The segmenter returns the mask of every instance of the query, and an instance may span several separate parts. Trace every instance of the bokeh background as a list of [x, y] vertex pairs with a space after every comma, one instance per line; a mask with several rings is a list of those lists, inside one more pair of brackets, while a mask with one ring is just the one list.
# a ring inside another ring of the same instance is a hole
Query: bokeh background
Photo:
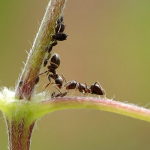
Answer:
[[[52, 50], [61, 56], [61, 65], [58, 70], [59, 73], [63, 73], [68, 81], [75, 79], [80, 82], [84, 83], [86, 81], [89, 85], [98, 80], [107, 92], [107, 98], [112, 98], [118, 101], [127, 102], [150, 108], [150, 20], [150, 1], [144, 0], [96, 0], [69, 0], [65, 12], [64, 19], [66, 26], [65, 32], [69, 35], [67, 41], [58, 43], [60, 44]], [[68, 110], [64, 111], [59, 111], [46, 116], [39, 120], [33, 134], [31, 150], [37, 150], [101, 150], [150, 150], [150, 124], [146, 122], [123, 116], [107, 112], [92, 110]], [[19, 74], [23, 65], [22, 61], [26, 61], [27, 54], [25, 50], [29, 51], [30, 48], [39, 26], [39, 21], [40, 23], [49, 0], [28, 0], [24, 1], [15, 0], [11, 1], [0, 1], [0, 86], [14, 87]], [[0, 150], [7, 150], [7, 138], [6, 129], [2, 113], [0, 113]], [[47, 83], [46, 77], [43, 82]]]

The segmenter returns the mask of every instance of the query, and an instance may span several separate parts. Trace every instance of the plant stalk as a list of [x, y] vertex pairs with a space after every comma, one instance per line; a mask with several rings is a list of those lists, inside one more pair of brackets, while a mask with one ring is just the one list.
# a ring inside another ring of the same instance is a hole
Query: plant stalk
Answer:
[[65, 6], [66, 0], [50, 0], [49, 4], [48, 5], [43, 19], [38, 32], [34, 41], [26, 62], [25, 66], [18, 82], [16, 89], [15, 95], [16, 99], [20, 99], [18, 100], [25, 99], [30, 100], [35, 86], [35, 82], [38, 75], [42, 66], [45, 56], [47, 55], [46, 50], [52, 41], [52, 37], [51, 37], [55, 32], [55, 27], [57, 19], [62, 15], [63, 11]]
[[14, 120], [9, 121], [11, 120], [6, 119], [8, 132], [9, 142], [9, 150], [29, 150], [30, 148], [30, 144], [32, 132], [35, 122], [33, 122], [29, 125], [28, 126], [23, 118], [22, 117], [21, 122], [18, 122]]
[[[119, 102], [112, 100], [108, 99], [104, 99], [91, 97], [66, 97], [62, 98], [57, 98], [53, 100], [50, 100], [39, 102], [43, 104], [40, 107], [40, 115], [42, 116], [45, 114], [55, 111], [59, 110], [74, 109], [90, 109], [101, 110], [115, 113], [127, 116], [145, 121], [150, 122], [150, 110], [142, 107], [137, 106], [132, 104]], [[47, 106], [47, 110], [46, 108]]]

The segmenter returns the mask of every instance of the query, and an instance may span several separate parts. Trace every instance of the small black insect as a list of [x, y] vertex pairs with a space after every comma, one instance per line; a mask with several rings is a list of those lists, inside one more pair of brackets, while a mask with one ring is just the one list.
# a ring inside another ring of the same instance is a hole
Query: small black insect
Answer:
[[39, 76], [37, 76], [35, 80], [35, 84], [37, 84], [39, 81]]
[[[52, 79], [56, 82], [55, 83], [59, 89], [61, 89], [64, 81], [66, 82], [65, 77], [63, 75], [59, 76], [56, 71], [57, 67], [58, 68], [60, 64], [60, 58], [58, 54], [54, 54], [51, 58], [50, 60], [50, 64], [47, 66], [48, 70], [43, 73], [39, 74], [39, 76], [45, 74], [49, 75], [48, 76], [49, 83], [44, 87], [46, 88], [51, 84], [55, 84], [51, 82], [51, 78]], [[49, 60], [45, 60], [45, 64], [49, 63], [47, 61]]]
[[50, 44], [51, 45], [47, 47], [46, 50], [46, 52], [47, 50], [49, 54], [51, 52], [53, 47], [57, 45], [58, 43], [59, 42], [55, 41], [54, 42]]
[[74, 81], [71, 81], [65, 84], [64, 86], [65, 86], [67, 90], [74, 89], [78, 89], [79, 91], [80, 92], [84, 94], [89, 93], [99, 95], [105, 95], [105, 92], [99, 83], [100, 82], [95, 82], [95, 84], [91, 85], [89, 89], [87, 86], [87, 84], [84, 84], [86, 85], [77, 82], [73, 80]]
[[89, 92], [89, 88], [88, 88], [86, 83], [85, 85], [80, 83], [79, 83], [74, 80], [72, 81], [71, 81], [65, 84], [64, 86], [65, 86], [67, 90], [74, 89], [78, 89], [79, 91], [80, 92], [84, 94], [87, 93], [91, 93]]
[[57, 24], [55, 28], [55, 33], [60, 33], [64, 31], [65, 29], [65, 25], [62, 23], [58, 24]]
[[20, 81], [19, 83], [19, 87], [22, 87], [23, 83], [23, 81]]
[[61, 16], [56, 22], [56, 24], [58, 24], [62, 23], [64, 19], [63, 20], [63, 16]]
[[44, 68], [47, 64], [48, 62], [48, 59], [45, 59], [43, 64]]
[[53, 35], [52, 34], [52, 39], [55, 40], [62, 41], [66, 40], [68, 35], [64, 33], [57, 33]]

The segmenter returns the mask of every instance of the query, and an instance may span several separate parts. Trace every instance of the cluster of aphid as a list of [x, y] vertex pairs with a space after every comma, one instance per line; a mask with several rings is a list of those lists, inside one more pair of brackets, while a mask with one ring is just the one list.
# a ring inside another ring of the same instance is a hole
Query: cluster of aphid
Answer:
[[[61, 17], [57, 20], [55, 28], [55, 33], [56, 34], [52, 35], [52, 42], [49, 47], [46, 48], [46, 52], [47, 51], [49, 55], [48, 56], [44, 61], [44, 65], [43, 63], [44, 68], [46, 65], [48, 70], [38, 75], [37, 79], [36, 79], [35, 83], [36, 85], [39, 81], [39, 76], [46, 74], [48, 78], [49, 82], [45, 87], [46, 88], [51, 84], [55, 84], [57, 87], [58, 88], [54, 87], [60, 92], [58, 93], [53, 92], [51, 95], [52, 98], [58, 97], [62, 97], [66, 96], [68, 92], [63, 92], [63, 93], [58, 89], [64, 88], [67, 90], [76, 89], [80, 92], [84, 94], [88, 93], [92, 94], [101, 95], [105, 95], [105, 92], [99, 83], [100, 82], [96, 82], [89, 87], [88, 87], [86, 83], [84, 84], [79, 83], [74, 80], [67, 82], [63, 75], [59, 75], [56, 71], [60, 64], [60, 59], [58, 54], [55, 54], [50, 58], [51, 55], [50, 54], [54, 45], [55, 47], [58, 43], [58, 41], [62, 41], [66, 40], [66, 39], [68, 35], [64, 33], [63, 33], [65, 29], [65, 26], [63, 22], [63, 17]], [[52, 78], [55, 82], [56, 83], [52, 83]], [[49, 65], [47, 67], [47, 65], [49, 61]], [[65, 84], [63, 86], [63, 84], [65, 80]]]

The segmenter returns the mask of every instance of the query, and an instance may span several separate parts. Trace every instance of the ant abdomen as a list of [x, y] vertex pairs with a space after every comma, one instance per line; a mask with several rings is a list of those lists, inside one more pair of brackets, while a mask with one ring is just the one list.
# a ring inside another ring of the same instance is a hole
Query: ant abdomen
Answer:
[[104, 95], [105, 95], [105, 91], [104, 90], [98, 82], [96, 82], [96, 83], [90, 86], [91, 94]]
[[50, 67], [56, 69], [59, 67], [60, 63], [60, 59], [58, 54], [54, 54], [51, 58], [50, 62], [50, 66], [48, 66], [48, 70]]

